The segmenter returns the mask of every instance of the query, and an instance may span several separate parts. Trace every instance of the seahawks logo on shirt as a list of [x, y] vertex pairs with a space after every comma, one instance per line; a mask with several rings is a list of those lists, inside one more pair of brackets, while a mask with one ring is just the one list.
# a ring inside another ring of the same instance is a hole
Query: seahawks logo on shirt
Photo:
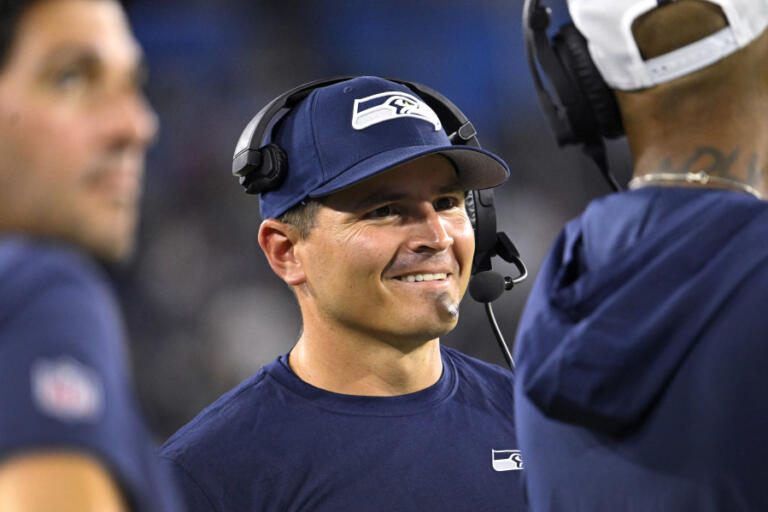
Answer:
[[492, 450], [492, 466], [494, 470], [499, 472], [508, 471], [518, 471], [523, 469], [523, 462], [521, 452], [520, 450]]
[[391, 91], [376, 94], [354, 101], [352, 121], [352, 127], [356, 130], [362, 130], [379, 123], [406, 117], [419, 119], [428, 122], [434, 126], [435, 131], [439, 131], [442, 127], [438, 116], [428, 105], [418, 98], [410, 94], [398, 91]]

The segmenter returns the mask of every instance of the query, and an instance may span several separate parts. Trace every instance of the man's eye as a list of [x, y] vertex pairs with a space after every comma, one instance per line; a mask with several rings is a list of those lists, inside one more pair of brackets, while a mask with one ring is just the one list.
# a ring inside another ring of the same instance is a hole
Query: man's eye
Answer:
[[366, 214], [366, 218], [384, 218], [393, 215], [395, 212], [394, 208], [390, 205], [385, 205], [387, 206], [382, 206]]
[[53, 75], [53, 83], [56, 88], [64, 90], [67, 89], [72, 89], [85, 83], [88, 77], [86, 72], [80, 69], [65, 69], [58, 72]]
[[442, 197], [438, 199], [434, 202], [434, 208], [438, 211], [450, 209], [458, 206], [459, 202], [455, 197]]
[[76, 59], [71, 62], [60, 63], [61, 65], [52, 68], [49, 73], [49, 79], [53, 87], [63, 91], [83, 88], [92, 85], [99, 77], [99, 66], [95, 63], [87, 59]]

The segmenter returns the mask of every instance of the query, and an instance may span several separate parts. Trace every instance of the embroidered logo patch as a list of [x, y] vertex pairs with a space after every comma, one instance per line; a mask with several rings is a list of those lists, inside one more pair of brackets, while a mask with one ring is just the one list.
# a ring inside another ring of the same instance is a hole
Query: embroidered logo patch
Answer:
[[523, 469], [523, 462], [520, 450], [492, 450], [492, 466], [494, 470], [499, 472], [508, 471], [518, 471]]
[[441, 130], [441, 123], [436, 113], [425, 103], [413, 95], [398, 91], [393, 91], [375, 94], [361, 99], [355, 99], [353, 110], [352, 127], [356, 130], [362, 130], [376, 124], [404, 117], [416, 118], [431, 123], [436, 131]]
[[102, 409], [103, 401], [103, 393], [100, 379], [94, 370], [69, 357], [61, 357], [57, 359], [40, 359], [33, 363], [31, 372], [32, 394], [37, 406], [43, 413], [64, 421], [94, 421]]

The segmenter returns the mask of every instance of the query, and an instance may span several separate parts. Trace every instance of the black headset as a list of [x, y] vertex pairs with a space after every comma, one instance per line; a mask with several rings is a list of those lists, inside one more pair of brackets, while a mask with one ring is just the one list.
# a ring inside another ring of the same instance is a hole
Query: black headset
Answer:
[[[278, 115], [295, 107], [315, 89], [356, 78], [356, 76], [344, 76], [314, 81], [296, 87], [280, 95], [271, 101], [256, 114], [247, 125], [238, 140], [233, 158], [232, 171], [248, 194], [258, 194], [279, 188], [289, 171], [290, 163], [284, 150], [275, 143], [262, 144], [277, 119]], [[475, 233], [475, 250], [469, 294], [479, 302], [485, 303], [487, 312], [492, 301], [527, 277], [527, 271], [518, 251], [507, 235], [497, 231], [493, 189], [469, 190], [466, 199], [466, 209]], [[436, 113], [452, 144], [480, 147], [475, 128], [462, 112], [450, 101], [437, 91], [418, 83], [388, 78], [387, 80], [407, 86], [413, 91]], [[492, 270], [491, 258], [498, 256], [517, 267], [519, 274], [516, 278], [504, 277]], [[509, 351], [505, 344], [503, 350], [505, 358], [510, 362]], [[501, 335], [493, 319], [492, 324], [498, 340]]]
[[[547, 31], [551, 20], [551, 9], [541, 4], [541, 0], [525, 0], [523, 11], [523, 29], [527, 57], [540, 105], [559, 145], [579, 145], [595, 162], [613, 190], [622, 189], [608, 169], [604, 139], [621, 137], [624, 133], [621, 116], [614, 93], [605, 82], [592, 59], [585, 39], [573, 23], [564, 24], [550, 41]], [[538, 71], [539, 64], [553, 90], [557, 102], [549, 94]]]

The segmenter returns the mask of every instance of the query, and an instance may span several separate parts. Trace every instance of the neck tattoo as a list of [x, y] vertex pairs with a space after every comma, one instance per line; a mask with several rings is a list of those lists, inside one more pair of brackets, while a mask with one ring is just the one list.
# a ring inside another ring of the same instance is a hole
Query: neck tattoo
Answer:
[[676, 173], [667, 172], [653, 173], [635, 177], [628, 184], [628, 189], [636, 189], [651, 186], [668, 186], [681, 185], [706, 186], [710, 185], [716, 188], [720, 188], [744, 192], [750, 194], [759, 199], [763, 199], [763, 195], [755, 188], [745, 183], [731, 179], [710, 175], [704, 171], [696, 172]]

